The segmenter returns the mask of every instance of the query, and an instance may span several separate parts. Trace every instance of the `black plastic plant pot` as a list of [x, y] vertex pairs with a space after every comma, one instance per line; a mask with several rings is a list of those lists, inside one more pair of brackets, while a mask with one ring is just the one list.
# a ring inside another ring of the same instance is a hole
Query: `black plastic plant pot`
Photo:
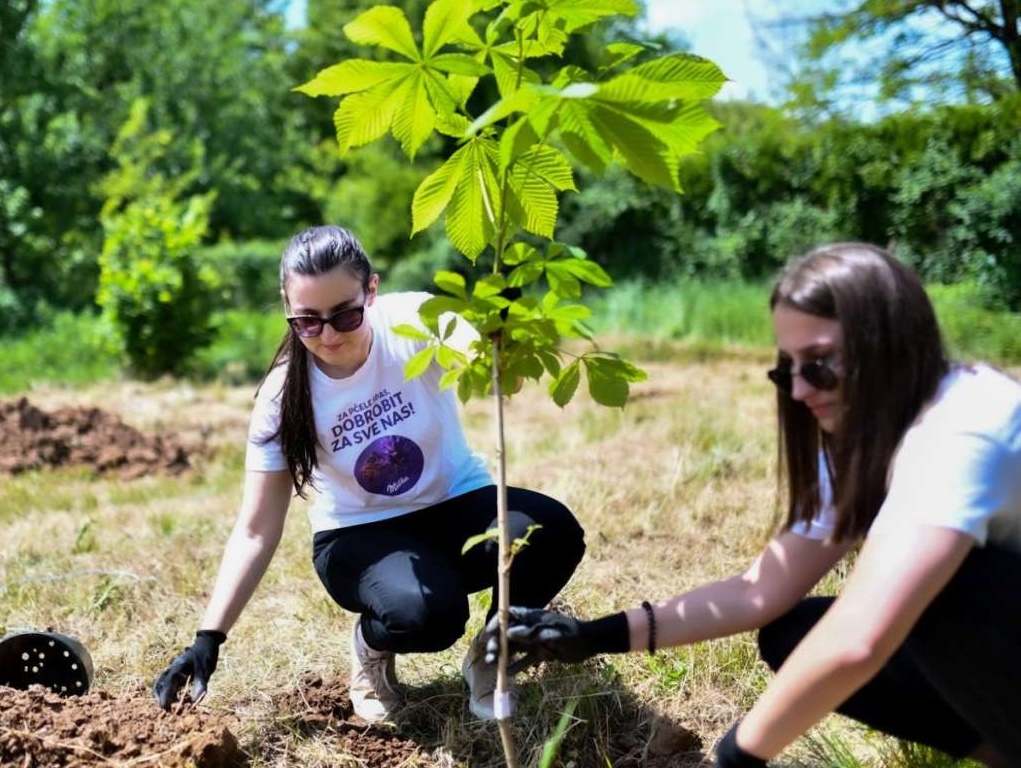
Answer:
[[66, 635], [50, 632], [33, 632], [29, 631], [12, 634], [0, 639], [0, 685], [18, 689], [26, 689], [32, 685], [40, 685], [58, 694], [68, 696], [84, 694], [90, 687], [94, 671], [91, 656], [81, 643]]

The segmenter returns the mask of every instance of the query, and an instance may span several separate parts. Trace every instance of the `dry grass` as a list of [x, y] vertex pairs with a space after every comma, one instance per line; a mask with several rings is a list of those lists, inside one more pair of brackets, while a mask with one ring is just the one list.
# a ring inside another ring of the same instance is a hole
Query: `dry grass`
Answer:
[[[557, 604], [587, 618], [664, 597], [744, 567], [772, 530], [774, 515], [774, 430], [771, 394], [762, 372], [769, 360], [760, 353], [738, 353], [697, 361], [647, 363], [649, 381], [633, 388], [633, 400], [623, 412], [600, 408], [581, 395], [562, 412], [535, 386], [515, 397], [507, 407], [509, 481], [556, 495], [574, 509], [587, 530], [588, 553]], [[29, 399], [44, 409], [67, 404], [103, 406], [142, 430], [165, 429], [186, 434], [210, 448], [212, 454], [183, 479], [150, 477], [122, 484], [70, 471], [0, 479], [0, 600], [7, 629], [48, 627], [79, 637], [93, 654], [97, 687], [117, 692], [150, 681], [190, 639], [201, 615], [238, 502], [244, 435], [252, 388], [201, 388], [167, 382], [150, 386], [126, 383], [79, 391], [33, 391]], [[643, 750], [662, 721], [679, 724], [701, 736], [706, 754], [722, 731], [750, 704], [766, 677], [746, 636], [657, 654], [606, 657], [579, 667], [547, 668], [527, 675], [515, 727], [523, 765], [534, 765], [568, 700], [579, 699], [560, 764], [583, 768], [609, 764], [601, 756], [625, 737]], [[293, 507], [277, 557], [225, 647], [206, 705], [238, 715], [242, 742], [256, 767], [346, 765], [330, 743], [308, 734], [281, 732], [258, 706], [261, 695], [297, 685], [306, 672], [331, 677], [346, 670], [350, 617], [330, 602], [311, 569], [309, 532], [301, 501]], [[402, 727], [437, 756], [430, 765], [501, 766], [496, 728], [470, 720], [458, 671], [466, 640], [444, 653], [401, 657], [397, 672], [410, 687], [411, 704]], [[470, 440], [483, 453], [494, 452], [492, 403], [475, 401], [464, 409]], [[822, 726], [857, 745], [856, 732], [838, 717]], [[705, 756], [693, 753], [672, 765], [704, 765]], [[485, 607], [479, 595], [471, 629], [476, 629]], [[869, 746], [861, 744], [861, 763], [872, 765]]]

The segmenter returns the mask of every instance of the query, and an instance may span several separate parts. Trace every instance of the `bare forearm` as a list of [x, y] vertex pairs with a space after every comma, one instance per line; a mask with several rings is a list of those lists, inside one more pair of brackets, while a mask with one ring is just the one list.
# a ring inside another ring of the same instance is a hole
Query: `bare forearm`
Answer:
[[213, 591], [202, 621], [202, 629], [217, 629], [226, 632], [233, 626], [258, 585], [267, 568], [279, 541], [279, 536], [262, 537], [251, 533], [239, 526], [232, 532], [225, 549]]
[[837, 638], [820, 637], [817, 642], [797, 651], [787, 662], [780, 676], [774, 680], [743, 720], [738, 733], [739, 743], [760, 757], [773, 757], [807, 731], [827, 713], [833, 711], [850, 695], [870, 680], [882, 668], [883, 658], [857, 655]]
[[[733, 578], [711, 583], [675, 597], [653, 604], [656, 627], [656, 646], [662, 648], [683, 645], [695, 642], [723, 637], [758, 628], [779, 615], [786, 606], [772, 605], [742, 577]], [[648, 647], [649, 629], [647, 612], [641, 607], [627, 610], [632, 650], [643, 650]]]
[[737, 731], [738, 744], [755, 754], [766, 758], [775, 755], [875, 676], [901, 645], [923, 611], [945, 585], [973, 546], [973, 539], [956, 531], [934, 527], [915, 530], [909, 542], [894, 536], [870, 539], [862, 550], [842, 595], [793, 651]]

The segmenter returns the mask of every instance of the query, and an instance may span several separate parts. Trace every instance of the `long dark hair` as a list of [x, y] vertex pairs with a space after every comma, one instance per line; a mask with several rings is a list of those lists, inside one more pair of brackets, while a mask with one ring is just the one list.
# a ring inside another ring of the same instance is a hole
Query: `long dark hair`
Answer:
[[[309, 353], [296, 333], [289, 327], [275, 353], [266, 375], [281, 364], [287, 366], [281, 394], [280, 423], [276, 432], [268, 438], [267, 442], [278, 438], [297, 494], [304, 498], [306, 487], [312, 483], [311, 475], [318, 463], [317, 450], [319, 446], [315, 428], [309, 377]], [[293, 236], [282, 255], [279, 272], [281, 293], [286, 303], [286, 286], [291, 275], [313, 276], [324, 274], [339, 266], [345, 268], [361, 281], [363, 288], [368, 291], [373, 272], [369, 259], [358, 240], [348, 231], [338, 226], [315, 226]]]
[[806, 405], [777, 390], [780, 478], [785, 472], [789, 493], [787, 525], [812, 519], [820, 505], [819, 451], [822, 447], [831, 471], [836, 518], [835, 542], [864, 536], [885, 499], [888, 470], [897, 445], [926, 402], [933, 397], [949, 366], [934, 309], [917, 275], [882, 248], [863, 243], [838, 243], [819, 247], [790, 263], [775, 284], [770, 300], [771, 310], [781, 305], [818, 317], [838, 320], [843, 333], [844, 411], [839, 431], [823, 436]]

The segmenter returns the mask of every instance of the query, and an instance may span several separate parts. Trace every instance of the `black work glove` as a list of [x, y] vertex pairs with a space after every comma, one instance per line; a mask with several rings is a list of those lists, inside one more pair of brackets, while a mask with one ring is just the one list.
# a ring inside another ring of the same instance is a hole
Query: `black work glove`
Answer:
[[[626, 652], [631, 648], [627, 619], [623, 612], [590, 621], [583, 621], [552, 611], [511, 606], [509, 610], [507, 631], [509, 648], [508, 673], [513, 675], [531, 665], [546, 661], [577, 663], [598, 654]], [[499, 617], [495, 615], [486, 626], [486, 662], [495, 663], [500, 656]]]
[[736, 742], [736, 732], [739, 723], [735, 723], [723, 737], [716, 748], [716, 768], [767, 768], [767, 761], [743, 750]]
[[226, 640], [226, 633], [214, 630], [199, 630], [192, 645], [188, 646], [156, 679], [153, 686], [153, 693], [163, 710], [169, 710], [176, 700], [181, 689], [187, 684], [188, 680], [192, 679], [191, 702], [197, 704], [206, 695], [208, 680], [216, 669], [220, 645]]

